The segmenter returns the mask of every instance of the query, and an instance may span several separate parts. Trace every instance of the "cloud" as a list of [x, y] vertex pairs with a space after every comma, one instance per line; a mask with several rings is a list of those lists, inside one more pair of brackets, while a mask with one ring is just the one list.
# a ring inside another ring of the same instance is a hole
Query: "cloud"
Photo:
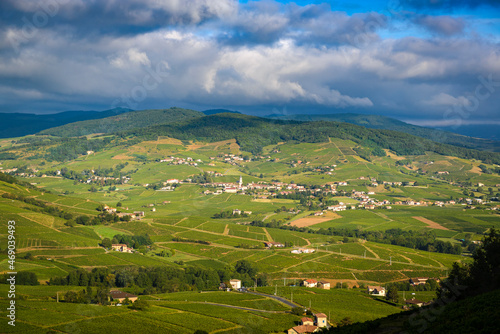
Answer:
[[[326, 5], [309, 5], [283, 4], [271, 1], [260, 1], [241, 4], [231, 0], [153, 1], [126, 0], [120, 1], [65, 1], [53, 16], [48, 15], [47, 24], [35, 29], [30, 37], [24, 33], [23, 16], [30, 22], [41, 7], [36, 1], [0, 1], [0, 18], [6, 18], [0, 24], [5, 29], [0, 29], [0, 106], [4, 110], [45, 111], [64, 110], [69, 105], [106, 109], [118, 100], [134, 109], [154, 107], [185, 106], [244, 108], [248, 110], [286, 106], [290, 109], [325, 110], [347, 109], [367, 112], [431, 117], [444, 113], [449, 106], [466, 103], [464, 98], [474, 93], [480, 75], [500, 82], [500, 54], [496, 42], [480, 34], [465, 36], [463, 32], [469, 25], [469, 17], [433, 16], [410, 13], [406, 22], [410, 32], [392, 34], [396, 29], [394, 21], [382, 13], [370, 12], [351, 14], [335, 11]], [[496, 107], [500, 102], [500, 89], [494, 93], [475, 110], [474, 117], [483, 118], [498, 114]], [[432, 36], [415, 34], [422, 27], [432, 32]], [[9, 9], [11, 16], [5, 15], [4, 9]]]
[[463, 96], [455, 97], [445, 93], [440, 93], [436, 95], [435, 95], [430, 99], [422, 102], [425, 104], [433, 106], [468, 106], [472, 103], [467, 98]]
[[416, 15], [412, 20], [418, 25], [420, 25], [432, 32], [440, 35], [449, 36], [455, 35], [462, 34], [466, 25], [464, 18], [454, 18], [450, 16], [440, 16], [420, 15]]
[[57, 25], [63, 25], [79, 34], [90, 35], [98, 33], [131, 34], [154, 30], [160, 27], [180, 25], [186, 26], [195, 25], [214, 19], [221, 19], [235, 15], [239, 3], [235, 0], [220, 0], [216, 1], [204, 0], [112, 0], [108, 1], [94, 0], [83, 1], [53, 0], [42, 2], [27, 0], [5, 0], [0, 2], [0, 17], [5, 24], [19, 27], [25, 25], [27, 21], [33, 23], [38, 28], [45, 28]]

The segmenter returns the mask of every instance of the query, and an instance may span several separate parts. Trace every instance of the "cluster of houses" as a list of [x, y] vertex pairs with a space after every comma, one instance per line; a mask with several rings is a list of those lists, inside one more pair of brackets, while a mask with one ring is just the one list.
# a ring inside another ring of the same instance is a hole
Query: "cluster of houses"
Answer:
[[[102, 183], [110, 180], [112, 181], [121, 183], [126, 184], [131, 180], [131, 178], [127, 176], [117, 177], [108, 177], [104, 176], [90, 175], [85, 181], [81, 180], [79, 181], [81, 182], [89, 184], [94, 183]], [[60, 176], [60, 171], [56, 171], [56, 173], [59, 172], [58, 176], [59, 174]], [[94, 172], [93, 169], [92, 172]]]
[[[110, 214], [115, 214], [119, 217], [122, 218], [120, 217], [130, 216], [132, 220], [133, 219], [141, 219], [146, 216], [144, 211], [134, 211], [133, 213], [117, 212], [117, 209], [112, 207], [110, 207], [107, 205], [106, 204], [103, 208], [103, 211]], [[128, 210], [128, 207], [126, 207], [125, 210]]]
[[160, 163], [167, 163], [171, 165], [182, 165], [199, 166], [197, 165], [204, 162], [200, 159], [196, 159], [196, 160], [190, 157], [186, 157], [186, 158], [170, 156], [170, 157], [165, 158], [160, 160]]
[[315, 251], [315, 249], [309, 248], [299, 248], [291, 251], [292, 254], [307, 254], [314, 253]]
[[291, 328], [286, 332], [289, 334], [305, 334], [319, 332], [323, 328], [328, 327], [328, 321], [327, 316], [323, 313], [314, 313], [314, 319], [307, 317], [303, 317], [300, 322], [299, 325]]

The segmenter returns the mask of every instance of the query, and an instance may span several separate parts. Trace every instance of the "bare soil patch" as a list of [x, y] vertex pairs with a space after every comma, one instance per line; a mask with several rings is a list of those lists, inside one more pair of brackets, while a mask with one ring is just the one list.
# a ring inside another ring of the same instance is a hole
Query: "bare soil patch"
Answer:
[[411, 218], [413, 218], [422, 222], [428, 225], [429, 228], [444, 230], [449, 230], [448, 228], [444, 227], [437, 223], [428, 219], [427, 219], [423, 217], [415, 216]]
[[321, 216], [310, 216], [302, 218], [301, 218], [290, 223], [290, 225], [300, 227], [306, 227], [331, 220], [341, 218], [343, 217], [338, 214], [333, 212], [328, 212]]

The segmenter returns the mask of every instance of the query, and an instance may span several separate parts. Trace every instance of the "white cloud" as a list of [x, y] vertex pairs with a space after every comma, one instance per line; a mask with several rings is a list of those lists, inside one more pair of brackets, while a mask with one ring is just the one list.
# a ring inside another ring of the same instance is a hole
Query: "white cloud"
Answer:
[[462, 96], [455, 97], [445, 93], [440, 93], [436, 95], [434, 95], [431, 99], [427, 100], [424, 100], [423, 103], [432, 106], [469, 106], [470, 102], [466, 97]]

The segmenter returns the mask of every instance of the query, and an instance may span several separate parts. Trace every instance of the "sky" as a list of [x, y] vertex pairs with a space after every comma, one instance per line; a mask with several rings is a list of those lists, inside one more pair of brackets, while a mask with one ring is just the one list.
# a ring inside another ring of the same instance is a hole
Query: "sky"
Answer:
[[181, 107], [199, 110], [222, 108], [258, 115], [303, 113], [308, 114], [349, 112], [384, 115], [428, 126], [500, 124], [500, 0], [457, 0], [289, 1], [183, 0], [1, 0], [0, 5], [0, 112], [53, 113], [69, 110], [104, 110], [117, 107], [135, 109]]

